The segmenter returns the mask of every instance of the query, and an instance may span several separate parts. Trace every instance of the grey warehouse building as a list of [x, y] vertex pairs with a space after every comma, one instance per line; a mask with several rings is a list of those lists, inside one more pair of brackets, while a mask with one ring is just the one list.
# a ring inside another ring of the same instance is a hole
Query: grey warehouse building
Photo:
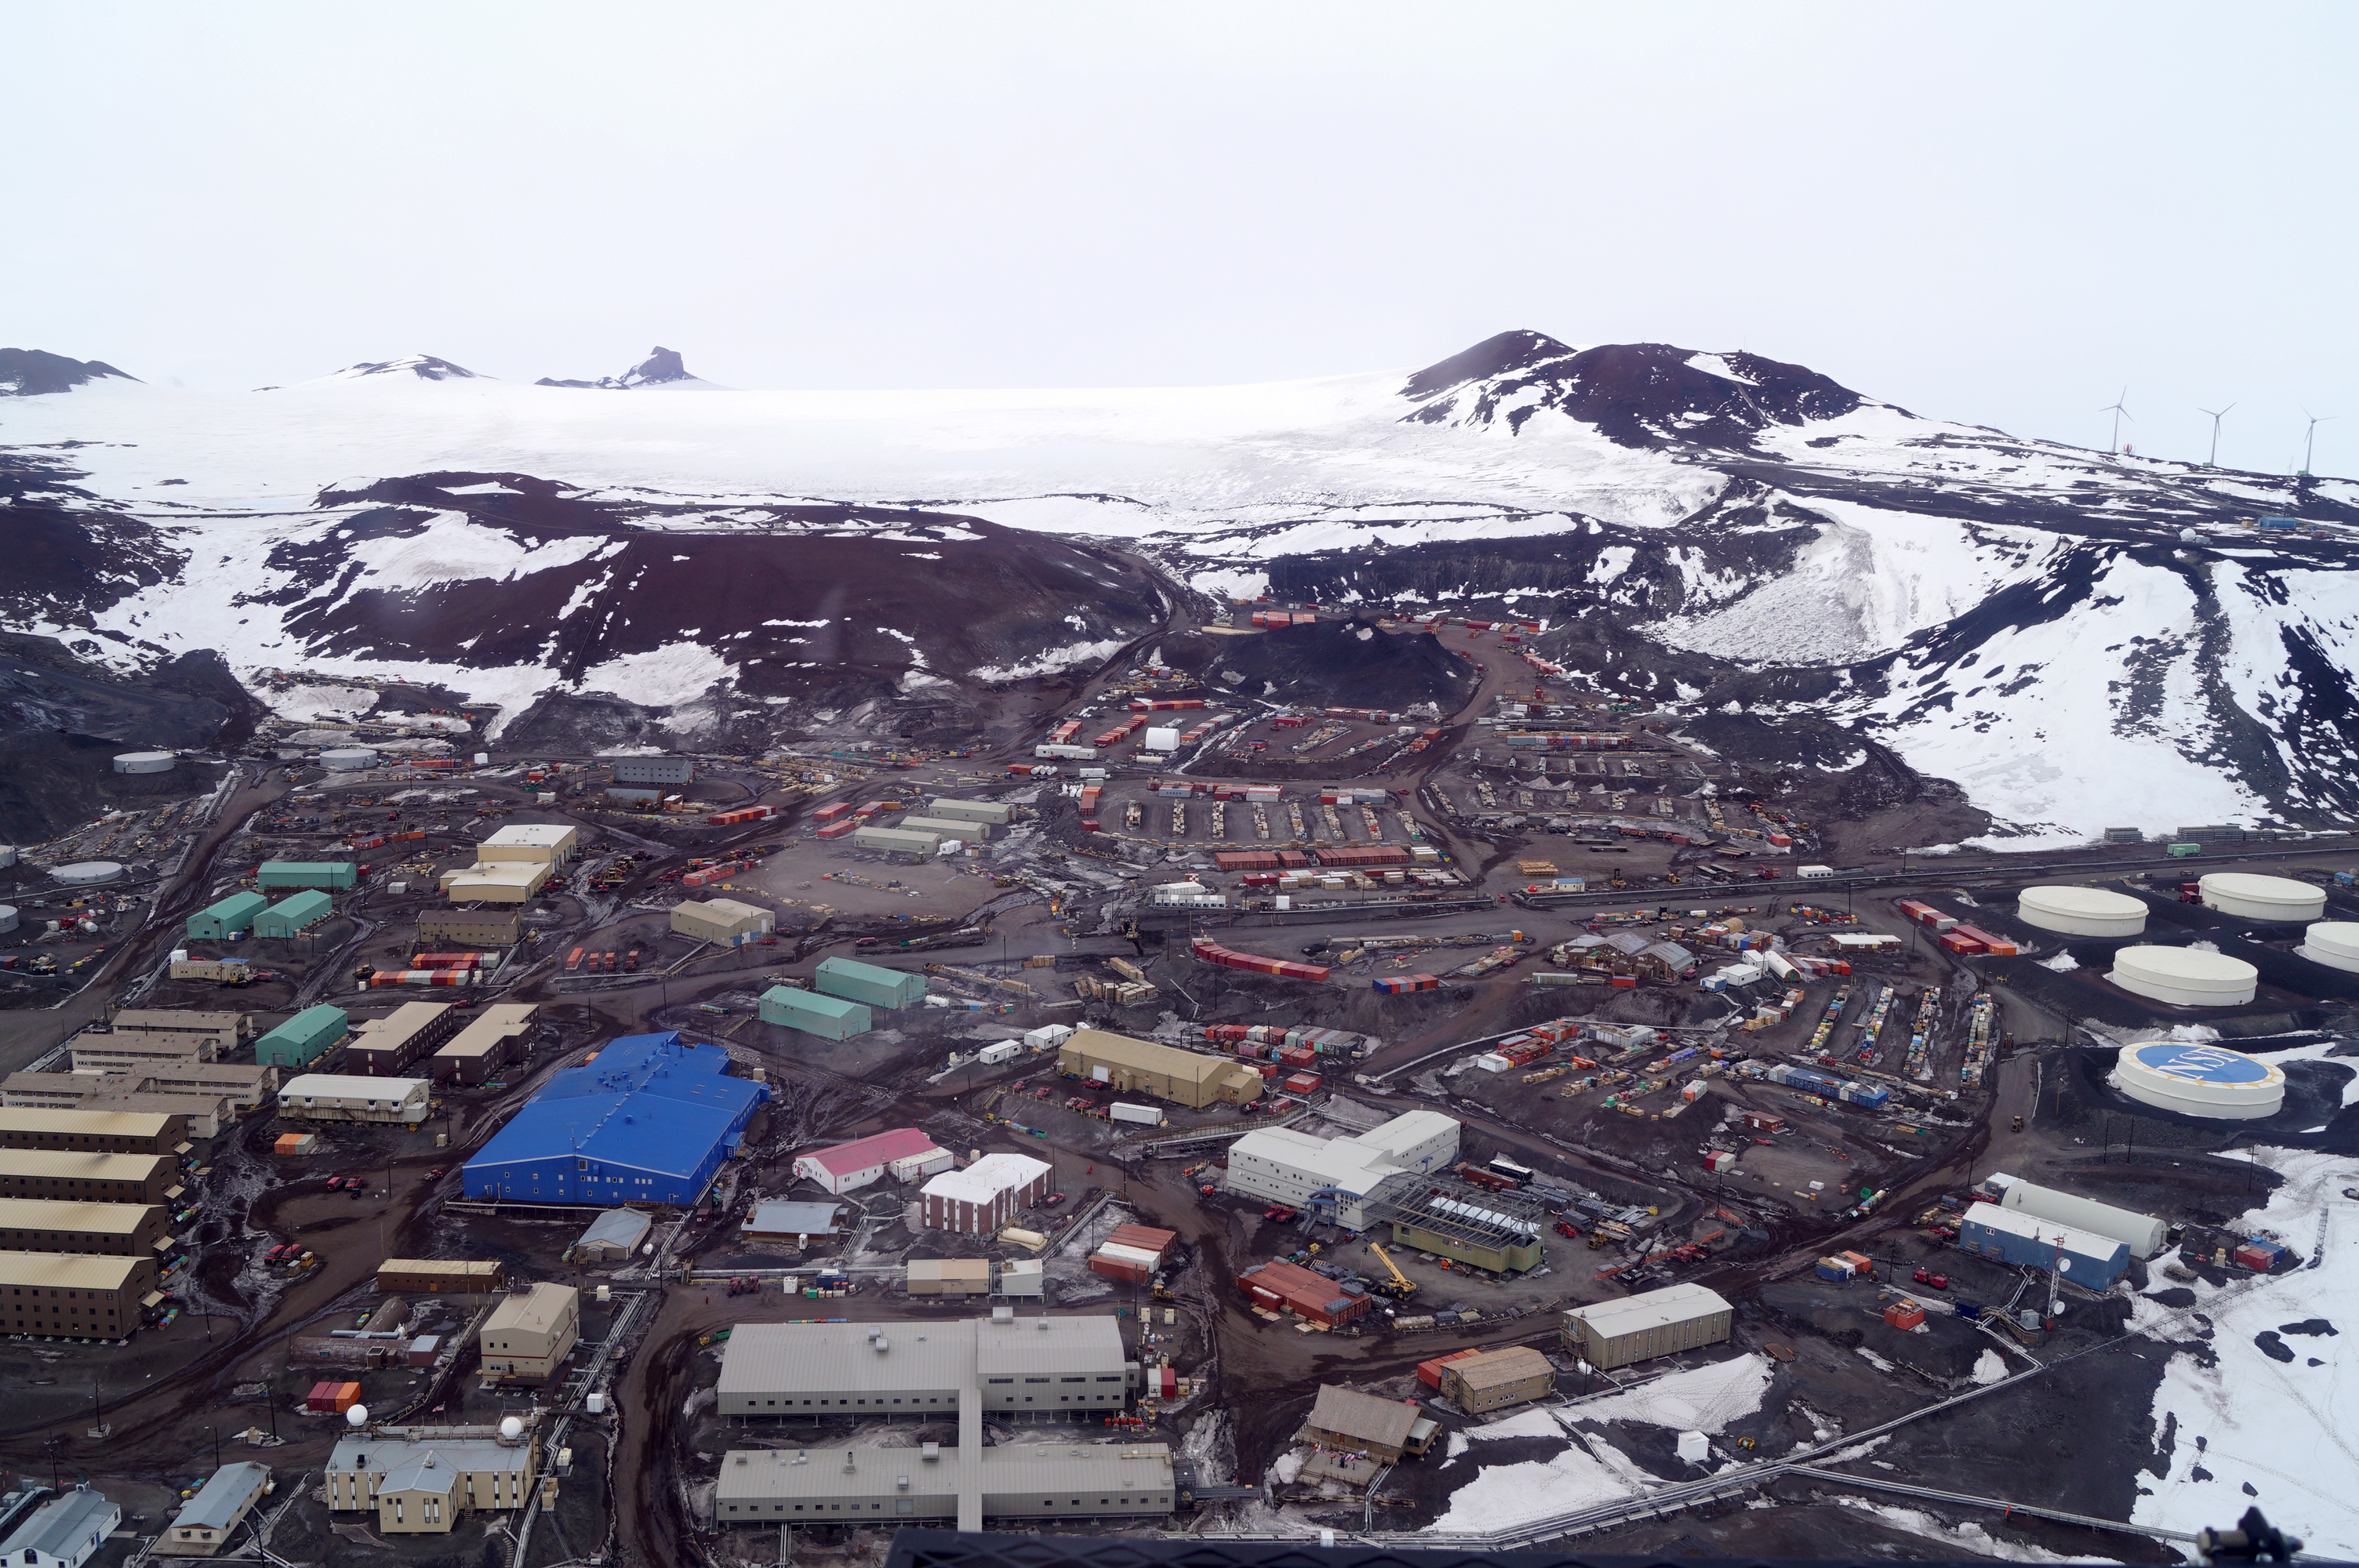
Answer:
[[715, 1527], [809, 1523], [891, 1523], [958, 1518], [962, 1494], [977, 1498], [979, 1519], [1051, 1518], [1160, 1515], [1173, 1511], [1176, 1490], [1170, 1451], [1162, 1443], [1009, 1445], [980, 1449], [977, 1463], [929, 1442], [918, 1448], [728, 1451], [723, 1458], [713, 1505]]
[[987, 1412], [1071, 1413], [1119, 1411], [1126, 1405], [1130, 1378], [1118, 1323], [1112, 1315], [1015, 1317], [1012, 1308], [1000, 1308], [989, 1319], [899, 1324], [746, 1324], [734, 1326], [724, 1355], [718, 1387], [718, 1411], [724, 1418], [901, 1414], [939, 1416], [970, 1408]]
[[1565, 1348], [1602, 1370], [1729, 1339], [1734, 1313], [1732, 1303], [1702, 1285], [1682, 1282], [1624, 1298], [1570, 1309], [1563, 1314], [1562, 1342]]
[[676, 756], [640, 756], [600, 759], [612, 769], [612, 776], [615, 784], [643, 785], [682, 785], [693, 781], [695, 764], [692, 759]]

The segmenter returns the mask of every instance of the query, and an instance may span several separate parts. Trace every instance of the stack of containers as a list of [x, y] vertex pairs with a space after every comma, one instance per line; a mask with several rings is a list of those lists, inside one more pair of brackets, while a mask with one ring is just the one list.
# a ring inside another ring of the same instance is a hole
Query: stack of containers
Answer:
[[1230, 950], [1206, 938], [1198, 937], [1190, 944], [1194, 956], [1201, 961], [1278, 977], [1325, 982], [1331, 974], [1328, 967], [1298, 963]]
[[473, 969], [482, 968], [490, 955], [474, 952], [457, 953], [414, 953], [410, 965], [412, 969]]
[[1372, 982], [1372, 989], [1379, 993], [1395, 994], [1438, 989], [1438, 978], [1429, 974], [1418, 974], [1376, 978]]

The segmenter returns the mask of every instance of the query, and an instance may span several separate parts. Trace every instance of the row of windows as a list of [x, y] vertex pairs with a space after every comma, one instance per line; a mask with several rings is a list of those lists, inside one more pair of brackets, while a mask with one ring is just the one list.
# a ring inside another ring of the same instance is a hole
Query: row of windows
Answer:
[[[787, 1504], [774, 1501], [767, 1506], [772, 1513], [800, 1512], [844, 1511], [847, 1506], [842, 1503]], [[1134, 1498], [1125, 1497], [1117, 1498], [1099, 1498], [1097, 1507], [1134, 1506]], [[1141, 1496], [1135, 1500], [1137, 1506], [1169, 1506], [1169, 1498]], [[897, 1498], [894, 1511], [904, 1514], [913, 1512], [915, 1498]], [[742, 1511], [751, 1514], [762, 1512], [761, 1504], [745, 1504]], [[1040, 1506], [1046, 1510], [1059, 1508], [1053, 1499], [1043, 1499]], [[1077, 1509], [1082, 1506], [1082, 1499], [1071, 1498], [1065, 1507]], [[734, 1514], [741, 1512], [740, 1505], [729, 1504], [725, 1511]], [[873, 1502], [867, 1505], [871, 1511], [882, 1511], [882, 1502]], [[862, 1505], [855, 1501], [849, 1506], [852, 1511], [857, 1512]]]
[[[117, 1292], [92, 1291], [88, 1292], [73, 1290], [61, 1291], [53, 1288], [47, 1291], [48, 1297], [79, 1300], [83, 1299], [112, 1302], [118, 1299]], [[41, 1297], [44, 1293], [41, 1288], [10, 1287], [11, 1297]]]
[[[803, 1399], [799, 1400], [799, 1407], [869, 1408], [872, 1402], [864, 1397], [854, 1399]], [[927, 1396], [921, 1400], [914, 1394], [907, 1399], [906, 1404], [912, 1407], [919, 1405], [956, 1407], [957, 1400], [955, 1394], [947, 1396]], [[1120, 1375], [1098, 1378], [1097, 1381], [1103, 1383], [1118, 1383], [1123, 1380]], [[764, 1409], [778, 1408], [782, 1401], [775, 1399], [764, 1400]], [[1075, 1394], [1060, 1394], [1060, 1402], [1089, 1396]], [[880, 1395], [873, 1403], [877, 1409], [887, 1406], [888, 1400]], [[894, 1397], [888, 1401], [891, 1406], [903, 1406], [906, 1400], [900, 1397]], [[790, 1396], [782, 1402], [788, 1408], [796, 1408], [799, 1402]], [[1068, 1378], [1062, 1381], [1077, 1383], [1088, 1380], [1082, 1378]], [[1024, 1395], [1024, 1402], [1033, 1402], [1034, 1395]], [[1046, 1382], [1046, 1378], [1027, 1381]], [[992, 1379], [995, 1382], [1003, 1382], [1008, 1379]], [[1012, 1400], [1012, 1394], [1006, 1397]]]

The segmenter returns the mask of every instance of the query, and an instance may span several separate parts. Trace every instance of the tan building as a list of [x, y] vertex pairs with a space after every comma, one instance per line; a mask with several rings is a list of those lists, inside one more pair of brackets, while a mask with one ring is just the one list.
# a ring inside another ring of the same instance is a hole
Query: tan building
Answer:
[[0, 1250], [90, 1255], [159, 1257], [169, 1247], [166, 1211], [160, 1206], [117, 1203], [29, 1198], [0, 1199]]
[[375, 1276], [378, 1290], [388, 1294], [483, 1294], [502, 1291], [506, 1280], [501, 1264], [490, 1260], [388, 1259], [382, 1261]]
[[408, 1000], [383, 1018], [354, 1022], [353, 1036], [347, 1041], [345, 1065], [349, 1072], [361, 1076], [398, 1076], [415, 1062], [432, 1054], [459, 1032], [467, 1015], [448, 1002]]
[[1734, 1318], [1733, 1304], [1706, 1287], [1686, 1281], [1624, 1298], [1568, 1310], [1563, 1315], [1562, 1338], [1565, 1347], [1600, 1369], [1613, 1369], [1640, 1360], [1729, 1340]]
[[331, 1512], [372, 1511], [380, 1532], [391, 1534], [448, 1533], [462, 1511], [514, 1510], [527, 1506], [534, 1490], [538, 1444], [530, 1427], [511, 1439], [496, 1426], [376, 1427], [340, 1436], [324, 1470]]
[[1406, 1455], [1423, 1454], [1438, 1430], [1438, 1423], [1422, 1414], [1417, 1402], [1388, 1400], [1345, 1388], [1322, 1383], [1300, 1438], [1333, 1449], [1360, 1454], [1386, 1463], [1396, 1463]]
[[697, 902], [687, 902], [674, 906], [669, 914], [670, 930], [696, 940], [734, 946], [771, 933], [775, 928], [775, 916], [770, 911], [734, 900], [716, 898]]
[[210, 1033], [215, 1040], [214, 1056], [233, 1054], [240, 1044], [252, 1039], [256, 1032], [250, 1014], [227, 1010], [126, 1009], [116, 1013], [111, 1022], [115, 1033], [161, 1032], [170, 1033]]
[[1441, 1393], [1467, 1414], [1477, 1414], [1524, 1403], [1552, 1392], [1556, 1385], [1556, 1369], [1544, 1354], [1529, 1346], [1508, 1346], [1446, 1362], [1441, 1368]]
[[136, 1081], [127, 1086], [125, 1091], [145, 1094], [220, 1096], [234, 1112], [240, 1115], [258, 1108], [274, 1096], [279, 1078], [278, 1067], [253, 1063], [212, 1063], [151, 1066], [136, 1075]]
[[76, 1255], [0, 1250], [0, 1333], [106, 1340], [125, 1339], [141, 1324], [143, 1311], [163, 1302], [156, 1288], [158, 1271], [154, 1257]]
[[553, 871], [572, 862], [578, 851], [578, 828], [563, 824], [511, 824], [497, 830], [481, 842], [476, 852], [479, 862], [518, 861], [544, 865]]
[[1248, 1103], [1260, 1098], [1265, 1083], [1260, 1074], [1235, 1059], [1180, 1050], [1095, 1029], [1075, 1031], [1059, 1048], [1059, 1070], [1108, 1085], [1119, 1093], [1149, 1095], [1196, 1108], [1215, 1103]]
[[275, 1106], [279, 1118], [299, 1120], [389, 1123], [415, 1126], [427, 1118], [430, 1105], [429, 1083], [423, 1078], [377, 1077], [343, 1075], [306, 1074], [286, 1079], [278, 1091]]
[[143, 1112], [105, 1112], [49, 1108], [0, 1108], [0, 1147], [94, 1152], [177, 1154], [188, 1152], [188, 1130], [185, 1117]]
[[908, 1260], [906, 1289], [909, 1295], [988, 1295], [990, 1292], [990, 1265], [986, 1259]]
[[429, 946], [445, 945], [462, 950], [515, 946], [521, 937], [521, 917], [513, 911], [487, 910], [443, 910], [424, 912], [418, 919], [419, 943]]
[[550, 878], [553, 869], [545, 863], [511, 860], [480, 860], [470, 866], [443, 872], [439, 880], [439, 888], [452, 903], [475, 903], [515, 904], [528, 902]]
[[177, 1161], [163, 1155], [88, 1153], [0, 1148], [0, 1199], [40, 1199], [147, 1206], [170, 1203], [182, 1195]]
[[571, 1286], [542, 1282], [508, 1296], [495, 1310], [479, 1333], [484, 1375], [489, 1379], [549, 1382], [563, 1364], [580, 1336], [579, 1291]]
[[222, 1465], [181, 1509], [153, 1546], [155, 1554], [176, 1556], [212, 1556], [217, 1554], [262, 1498], [273, 1488], [268, 1466], [246, 1460]]
[[524, 1059], [536, 1007], [528, 1003], [496, 1003], [482, 1008], [471, 1022], [430, 1058], [426, 1068], [433, 1081], [453, 1080], [465, 1084], [478, 1084], [493, 1080], [506, 1065]]
[[97, 1072], [142, 1069], [154, 1065], [214, 1062], [220, 1055], [218, 1038], [212, 1033], [147, 1031], [133, 1033], [85, 1033], [73, 1038], [71, 1055], [74, 1072]]

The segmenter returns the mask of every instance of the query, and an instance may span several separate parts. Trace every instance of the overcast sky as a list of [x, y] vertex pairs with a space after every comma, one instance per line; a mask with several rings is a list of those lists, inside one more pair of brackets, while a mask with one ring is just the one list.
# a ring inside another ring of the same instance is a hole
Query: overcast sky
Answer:
[[419, 351], [506, 378], [613, 373], [661, 342], [710, 379], [744, 387], [1157, 384], [1282, 379], [1428, 362], [1508, 327], [1587, 342], [1648, 339], [1791, 359], [1919, 412], [2100, 446], [2124, 384], [2137, 450], [2202, 456], [2212, 408], [2230, 401], [2222, 461], [2280, 470], [2299, 457], [2304, 404], [2321, 415], [2319, 470], [2359, 471], [2359, 5], [84, 5], [4, 0], [12, 127], [0, 154], [11, 222], [0, 263], [0, 342], [106, 360], [148, 380], [236, 389]]

